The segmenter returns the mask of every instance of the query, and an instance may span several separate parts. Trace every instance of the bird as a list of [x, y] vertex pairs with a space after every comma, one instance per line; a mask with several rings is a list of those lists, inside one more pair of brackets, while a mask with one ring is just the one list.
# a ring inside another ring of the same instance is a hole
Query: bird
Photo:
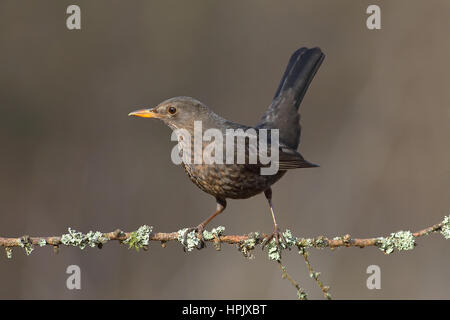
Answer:
[[[182, 130], [189, 135], [194, 136], [196, 122], [202, 124], [202, 133], [209, 129], [217, 129], [225, 136], [230, 129], [236, 130], [240, 129], [244, 130], [253, 129], [258, 132], [262, 130], [278, 129], [278, 172], [264, 176], [261, 172], [261, 167], [268, 167], [260, 163], [248, 163], [248, 148], [245, 155], [246, 163], [196, 163], [192, 160], [199, 151], [203, 152], [207, 144], [202, 140], [200, 149], [194, 150], [191, 143], [191, 154], [180, 163], [192, 182], [205, 192], [213, 196], [216, 201], [216, 211], [196, 227], [187, 229], [196, 232], [200, 242], [198, 249], [204, 248], [203, 233], [205, 226], [226, 209], [228, 199], [247, 199], [263, 192], [267, 199], [273, 222], [273, 231], [265, 240], [266, 244], [274, 238], [278, 247], [284, 239], [276, 219], [272, 201], [272, 185], [278, 181], [288, 171], [298, 168], [311, 168], [320, 166], [306, 160], [297, 150], [300, 143], [301, 131], [299, 107], [311, 82], [326, 56], [319, 47], [309, 48], [301, 47], [292, 54], [271, 103], [255, 126], [247, 126], [224, 119], [203, 103], [193, 98], [185, 96], [174, 97], [164, 101], [154, 107], [141, 109], [131, 112], [128, 116], [159, 119], [175, 132]], [[180, 133], [177, 137], [180, 144], [186, 141]], [[267, 139], [268, 145], [272, 146], [271, 140]]]

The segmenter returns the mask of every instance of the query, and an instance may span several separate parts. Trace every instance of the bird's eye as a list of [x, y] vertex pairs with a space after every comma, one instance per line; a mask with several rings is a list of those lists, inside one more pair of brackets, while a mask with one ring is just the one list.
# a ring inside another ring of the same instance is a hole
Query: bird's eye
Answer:
[[174, 107], [169, 107], [168, 110], [169, 113], [173, 115], [174, 114], [176, 113], [177, 109]]

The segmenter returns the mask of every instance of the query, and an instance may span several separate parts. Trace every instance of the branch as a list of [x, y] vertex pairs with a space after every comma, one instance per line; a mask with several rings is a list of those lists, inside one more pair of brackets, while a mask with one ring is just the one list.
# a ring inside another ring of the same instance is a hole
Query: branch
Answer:
[[[292, 235], [290, 229], [283, 232], [283, 241], [278, 245], [274, 239], [267, 241], [268, 235], [256, 232], [245, 235], [224, 235], [225, 228], [220, 226], [208, 231], [203, 231], [203, 241], [212, 242], [218, 251], [222, 243], [233, 244], [237, 246], [239, 251], [247, 258], [253, 258], [252, 251], [259, 245], [267, 249], [269, 259], [278, 262], [282, 272], [282, 278], [287, 279], [296, 290], [299, 299], [307, 299], [307, 294], [300, 286], [287, 272], [286, 268], [281, 262], [281, 254], [283, 250], [297, 248], [299, 254], [303, 256], [310, 276], [317, 284], [326, 299], [332, 299], [328, 288], [319, 278], [320, 272], [315, 272], [309, 260], [308, 248], [327, 248], [334, 249], [340, 247], [358, 247], [362, 248], [372, 246], [377, 247], [388, 255], [396, 250], [411, 250], [415, 247], [417, 238], [433, 233], [440, 232], [446, 239], [450, 239], [450, 216], [446, 216], [440, 223], [415, 232], [407, 231], [398, 231], [385, 237], [365, 238], [353, 238], [348, 234], [343, 236], [331, 238], [320, 236], [313, 238], [299, 238]], [[27, 235], [15, 238], [0, 237], [0, 245], [5, 247], [7, 257], [12, 259], [12, 247], [22, 247], [29, 256], [36, 246], [53, 246], [57, 253], [60, 246], [75, 246], [83, 249], [88, 246], [102, 248], [105, 243], [114, 240], [131, 248], [147, 250], [150, 241], [159, 241], [164, 248], [168, 241], [177, 241], [181, 243], [185, 251], [191, 251], [195, 248], [201, 248], [201, 236], [187, 227], [176, 232], [166, 233], [153, 233], [153, 227], [144, 225], [134, 232], [124, 232], [119, 229], [106, 233], [89, 231], [86, 235], [68, 227], [68, 233], [60, 236], [40, 237], [31, 237]]]
[[[192, 251], [200, 242], [198, 234], [192, 231], [185, 235], [187, 228], [175, 232], [165, 233], [152, 233], [153, 228], [145, 225], [132, 232], [125, 232], [119, 229], [106, 233], [89, 231], [86, 235], [69, 228], [69, 233], [58, 236], [51, 236], [31, 237], [27, 235], [14, 238], [0, 237], [0, 245], [5, 247], [8, 252], [14, 247], [23, 247], [29, 255], [35, 246], [52, 246], [56, 248], [63, 246], [76, 246], [83, 249], [87, 246], [100, 248], [108, 241], [116, 241], [127, 244], [131, 247], [147, 249], [150, 241], [160, 242], [164, 247], [166, 242], [173, 241], [180, 241], [188, 251]], [[353, 238], [348, 234], [342, 236], [331, 238], [320, 236], [313, 238], [298, 238], [293, 236], [288, 229], [283, 234], [287, 243], [283, 243], [281, 249], [289, 249], [294, 245], [300, 248], [327, 248], [334, 249], [340, 247], [363, 247], [375, 246], [388, 254], [395, 250], [412, 250], [416, 244], [414, 239], [440, 231], [446, 239], [450, 239], [450, 216], [446, 216], [440, 223], [415, 232], [407, 231], [399, 231], [385, 237], [361, 238]], [[267, 235], [256, 232], [244, 235], [223, 235], [225, 227], [217, 227], [210, 231], [204, 231], [203, 238], [205, 242], [212, 242], [219, 249], [221, 243], [233, 244], [238, 245], [241, 252], [248, 256], [256, 246], [264, 243]], [[273, 261], [277, 257], [276, 253], [269, 256]], [[273, 248], [268, 244], [269, 255]]]

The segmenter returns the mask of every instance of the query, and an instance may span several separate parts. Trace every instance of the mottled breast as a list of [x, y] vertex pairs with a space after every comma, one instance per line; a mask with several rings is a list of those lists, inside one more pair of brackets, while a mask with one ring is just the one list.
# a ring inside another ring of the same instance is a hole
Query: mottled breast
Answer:
[[190, 179], [202, 190], [218, 198], [245, 199], [251, 197], [264, 191], [283, 176], [286, 171], [280, 171], [274, 175], [261, 175], [258, 167], [250, 165], [229, 164], [189, 164], [181, 163]]
[[193, 143], [188, 144], [186, 138], [177, 132], [178, 145], [179, 151], [187, 150], [191, 150], [190, 155], [181, 164], [189, 177], [197, 186], [205, 192], [219, 198], [243, 199], [251, 197], [264, 191], [283, 176], [286, 171], [280, 171], [273, 175], [261, 175], [260, 166], [253, 164], [225, 164], [215, 163], [209, 164], [203, 163], [197, 164], [195, 161], [195, 154], [199, 159], [203, 159], [203, 152], [208, 143], [204, 142], [202, 146], [199, 150], [195, 150]]

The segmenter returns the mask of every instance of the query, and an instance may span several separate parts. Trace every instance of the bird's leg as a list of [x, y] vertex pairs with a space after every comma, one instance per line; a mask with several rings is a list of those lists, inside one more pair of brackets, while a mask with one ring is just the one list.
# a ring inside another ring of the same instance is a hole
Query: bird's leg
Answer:
[[269, 188], [264, 191], [264, 193], [269, 203], [270, 208], [274, 225], [274, 229], [272, 234], [267, 237], [262, 247], [264, 249], [265, 246], [274, 238], [276, 242], [277, 248], [278, 246], [279, 251], [281, 251], [280, 241], [285, 244], [285, 240], [279, 229], [278, 225], [276, 221], [275, 214], [273, 209], [272, 200], [272, 192], [271, 188]]
[[195, 231], [198, 235], [200, 242], [198, 246], [197, 245], [197, 249], [201, 249], [205, 247], [205, 244], [203, 238], [203, 231], [206, 225], [213, 219], [218, 215], [224, 211], [226, 207], [226, 200], [224, 199], [216, 199], [217, 204], [217, 208], [215, 212], [208, 218], [202, 222], [196, 227], [192, 228], [188, 228], [184, 235], [183, 243], [186, 245], [187, 243], [187, 234], [191, 232], [191, 231]]

